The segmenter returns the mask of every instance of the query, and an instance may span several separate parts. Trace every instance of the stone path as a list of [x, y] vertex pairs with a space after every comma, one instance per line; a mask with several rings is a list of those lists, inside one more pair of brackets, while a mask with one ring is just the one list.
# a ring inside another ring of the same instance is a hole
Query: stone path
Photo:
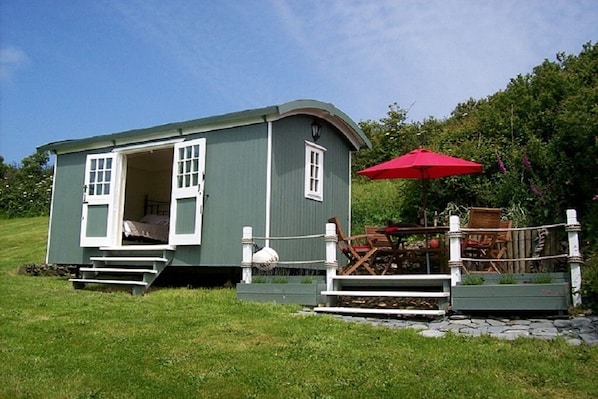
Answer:
[[[410, 328], [418, 330], [420, 335], [427, 337], [441, 338], [449, 331], [454, 333], [472, 336], [488, 335], [502, 339], [511, 340], [521, 337], [544, 339], [554, 339], [561, 336], [572, 345], [579, 345], [583, 343], [589, 345], [598, 345], [598, 316], [578, 317], [570, 319], [557, 319], [535, 318], [526, 319], [488, 318], [478, 318], [460, 315], [454, 315], [443, 318], [426, 321], [412, 319], [387, 319], [357, 316], [337, 315], [330, 315], [348, 322], [357, 322], [393, 328]], [[305, 313], [313, 313], [313, 311], [305, 309]]]

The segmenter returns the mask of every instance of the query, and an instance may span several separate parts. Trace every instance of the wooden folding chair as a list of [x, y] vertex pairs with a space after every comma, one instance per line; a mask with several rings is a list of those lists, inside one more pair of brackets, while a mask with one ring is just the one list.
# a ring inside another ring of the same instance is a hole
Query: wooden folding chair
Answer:
[[379, 232], [381, 228], [374, 226], [365, 226], [365, 232], [366, 238], [372, 247], [378, 248], [382, 250], [387, 250], [392, 251], [392, 247], [393, 247], [392, 243], [388, 239], [388, 237], [384, 234]]
[[[484, 229], [500, 229], [501, 211], [499, 208], [484, 208], [472, 207], [470, 210], [469, 221], [467, 229], [475, 229], [467, 232], [464, 236], [462, 251], [464, 257], [486, 259], [493, 257], [493, 250], [495, 246], [498, 235], [498, 231], [494, 230], [485, 231]], [[501, 272], [495, 264], [489, 262], [490, 266], [487, 271], [493, 270], [499, 274]], [[464, 264], [465, 271], [468, 273], [470, 272]]]
[[393, 245], [385, 234], [378, 232], [383, 228], [374, 226], [365, 226], [365, 231], [368, 242], [372, 247], [377, 249], [375, 260], [376, 264], [385, 264], [385, 267], [381, 274], [386, 274], [391, 267], [394, 259], [394, 254]]
[[[512, 228], [512, 220], [501, 220], [499, 224], [500, 228], [505, 230], [498, 232], [496, 239], [495, 244], [491, 251], [492, 258], [497, 259], [501, 259], [505, 254], [507, 250], [507, 245], [512, 239], [512, 234], [510, 229]], [[506, 270], [503, 266], [504, 262], [496, 262], [495, 268], [496, 266], [503, 272]], [[495, 262], [490, 262], [493, 264]]]
[[362, 268], [372, 275], [376, 275], [374, 270], [375, 256], [379, 249], [372, 246], [367, 240], [368, 234], [352, 236], [346, 236], [339, 221], [338, 217], [334, 216], [327, 221], [336, 225], [336, 232], [338, 237], [337, 244], [338, 248], [348, 260], [348, 264], [346, 267], [339, 269], [339, 274], [344, 275], [352, 274]]

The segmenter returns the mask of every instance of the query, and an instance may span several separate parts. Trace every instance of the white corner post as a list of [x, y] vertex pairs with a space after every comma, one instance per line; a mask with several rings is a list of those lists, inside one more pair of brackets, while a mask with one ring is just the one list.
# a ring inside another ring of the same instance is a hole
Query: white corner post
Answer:
[[338, 264], [336, 256], [336, 244], [337, 242], [336, 227], [334, 223], [327, 223], [326, 226], [325, 236], [326, 254], [325, 262], [326, 272], [326, 286], [328, 291], [333, 291], [334, 278], [337, 272]]
[[449, 252], [450, 250], [449, 264], [451, 276], [451, 286], [455, 286], [461, 282], [461, 271], [462, 267], [461, 250], [461, 246], [462, 234], [460, 224], [460, 218], [454, 215], [449, 217]]
[[568, 209], [566, 212], [567, 216], [566, 230], [568, 234], [568, 243], [569, 249], [568, 260], [571, 280], [572, 300], [573, 306], [580, 306], [582, 302], [581, 295], [581, 267], [582, 259], [579, 246], [579, 233], [581, 230], [581, 226], [577, 219], [576, 210], [572, 209]]
[[252, 227], [248, 226], [243, 227], [242, 244], [242, 261], [241, 265], [242, 269], [242, 282], [248, 284], [252, 283], [252, 267], [253, 245]]

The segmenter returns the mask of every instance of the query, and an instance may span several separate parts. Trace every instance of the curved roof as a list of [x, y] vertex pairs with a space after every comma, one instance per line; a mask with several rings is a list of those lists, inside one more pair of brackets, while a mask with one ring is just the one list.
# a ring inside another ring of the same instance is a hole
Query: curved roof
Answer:
[[297, 100], [278, 105], [236, 112], [181, 122], [173, 123], [109, 134], [94, 136], [82, 139], [66, 140], [48, 143], [37, 148], [38, 151], [51, 151], [55, 153], [66, 153], [111, 146], [118, 146], [182, 136], [189, 134], [271, 121], [294, 115], [310, 115], [326, 121], [336, 127], [347, 139], [355, 150], [365, 147], [371, 147], [371, 143], [357, 124], [344, 113], [331, 104], [313, 100]]

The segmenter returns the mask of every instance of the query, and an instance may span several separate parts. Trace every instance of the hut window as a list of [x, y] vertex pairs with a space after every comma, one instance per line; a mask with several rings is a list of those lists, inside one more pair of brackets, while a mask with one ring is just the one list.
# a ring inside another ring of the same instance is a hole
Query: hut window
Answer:
[[310, 142], [306, 142], [305, 153], [305, 197], [311, 199], [319, 201], [323, 201], [323, 192], [324, 160], [324, 156], [325, 148], [322, 147]]
[[87, 195], [92, 196], [98, 196], [109, 195], [111, 194], [112, 172], [112, 157], [101, 157], [90, 158], [88, 168], [88, 174], [87, 178], [88, 182], [86, 187], [87, 189]]

